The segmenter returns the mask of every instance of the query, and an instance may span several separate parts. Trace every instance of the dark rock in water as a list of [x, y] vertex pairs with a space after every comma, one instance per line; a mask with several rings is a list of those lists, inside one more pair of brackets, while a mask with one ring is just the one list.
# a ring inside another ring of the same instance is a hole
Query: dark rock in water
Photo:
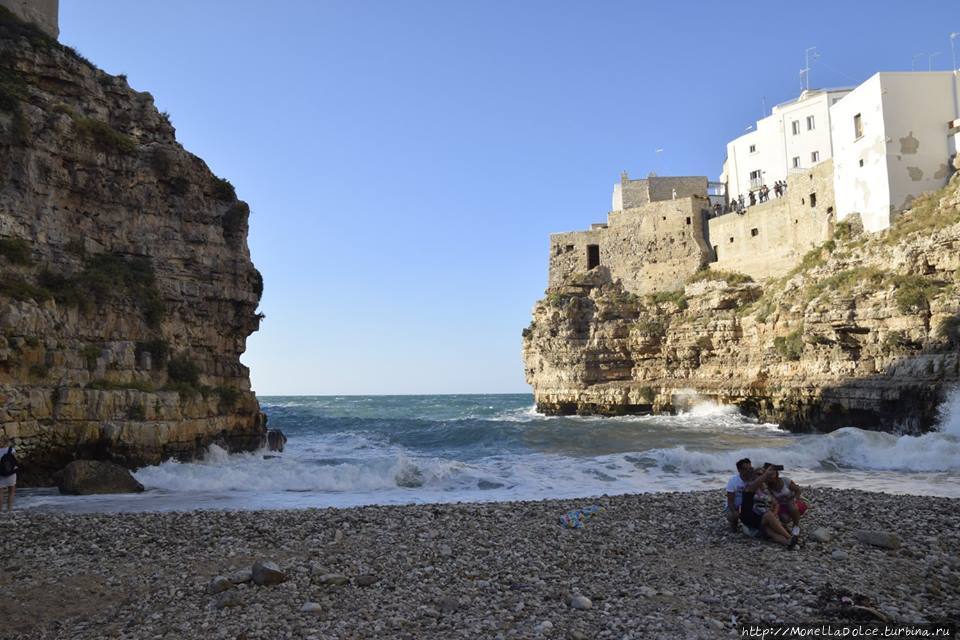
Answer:
[[500, 488], [504, 487], [504, 484], [496, 482], [481, 479], [478, 482], [478, 489], [484, 490], [488, 490]]
[[72, 462], [63, 470], [59, 485], [60, 492], [64, 494], [80, 495], [122, 493], [135, 493], [144, 491], [144, 487], [131, 474], [127, 469], [113, 463], [89, 460], [78, 460]]
[[266, 438], [268, 450], [282, 452], [287, 441], [287, 437], [279, 430], [274, 429], [267, 432]]

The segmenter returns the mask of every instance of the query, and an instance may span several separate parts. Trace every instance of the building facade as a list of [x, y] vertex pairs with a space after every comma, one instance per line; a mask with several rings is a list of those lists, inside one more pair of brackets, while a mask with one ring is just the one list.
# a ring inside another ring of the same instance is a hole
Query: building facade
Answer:
[[888, 227], [899, 212], [909, 207], [912, 200], [923, 193], [944, 187], [952, 172], [951, 157], [956, 154], [960, 115], [960, 84], [955, 72], [882, 72], [874, 75], [831, 107], [832, 136], [834, 151], [834, 185], [838, 220], [853, 214], [859, 214], [867, 231], [879, 231]]
[[819, 90], [806, 90], [796, 99], [774, 106], [769, 116], [757, 121], [754, 130], [739, 137], [727, 144], [727, 155], [720, 181], [726, 184], [726, 191], [731, 201], [742, 195], [748, 200], [750, 192], [765, 186], [772, 189], [775, 182], [785, 180], [794, 172], [802, 173], [831, 158], [833, 154], [830, 120], [830, 107], [850, 92], [849, 88]]

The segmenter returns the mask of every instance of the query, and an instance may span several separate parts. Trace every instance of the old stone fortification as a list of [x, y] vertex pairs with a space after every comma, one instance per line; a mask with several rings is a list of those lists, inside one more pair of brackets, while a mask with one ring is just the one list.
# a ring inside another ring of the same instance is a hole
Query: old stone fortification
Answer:
[[831, 238], [835, 221], [835, 206], [833, 182], [833, 161], [828, 160], [807, 171], [793, 173], [788, 180], [788, 189], [784, 196], [747, 208], [744, 214], [731, 213], [710, 219], [708, 225], [709, 240], [716, 258], [713, 269], [740, 272], [758, 280], [781, 276], [793, 269], [808, 251]]
[[[651, 202], [639, 207], [609, 212], [607, 225], [597, 225], [589, 231], [555, 234], [551, 236], [549, 288], [560, 286], [573, 275], [585, 273], [596, 266], [606, 267], [604, 271], [620, 281], [626, 291], [637, 294], [675, 289], [712, 258], [706, 239], [706, 212], [710, 205], [705, 195]], [[591, 250], [600, 258], [596, 264], [591, 264]]]
[[642, 179], [629, 179], [627, 172], [622, 172], [620, 184], [615, 185], [612, 200], [612, 211], [641, 207], [652, 202], [703, 195], [707, 193], [708, 179], [704, 176], [652, 176]]
[[0, 0], [0, 7], [6, 8], [16, 16], [23, 20], [34, 24], [51, 37], [55, 38], [59, 37], [59, 0]]
[[107, 75], [52, 39], [0, 10], [0, 440], [15, 436], [26, 470], [20, 481], [43, 483], [73, 458], [109, 459], [131, 467], [160, 461], [166, 457], [191, 458], [215, 441], [232, 450], [258, 447], [266, 429], [244, 365], [239, 362], [248, 336], [258, 328], [262, 280], [251, 261], [246, 242], [248, 207], [237, 199], [230, 183], [215, 176], [203, 162], [182, 148], [166, 115], [158, 112], [150, 95], [132, 90], [124, 78]]
[[681, 291], [640, 297], [628, 295], [620, 284], [599, 273], [578, 275], [552, 287], [548, 296], [534, 307], [532, 324], [524, 331], [523, 348], [527, 382], [532, 385], [539, 410], [548, 413], [618, 413], [678, 410], [699, 396], [739, 406], [745, 411], [799, 432], [853, 426], [875, 429], [928, 429], [936, 419], [936, 410], [947, 389], [960, 381], [960, 178], [956, 174], [944, 191], [918, 201], [886, 232], [858, 235], [850, 224], [838, 225], [835, 238], [807, 254], [792, 273], [762, 285], [712, 270], [696, 274]]

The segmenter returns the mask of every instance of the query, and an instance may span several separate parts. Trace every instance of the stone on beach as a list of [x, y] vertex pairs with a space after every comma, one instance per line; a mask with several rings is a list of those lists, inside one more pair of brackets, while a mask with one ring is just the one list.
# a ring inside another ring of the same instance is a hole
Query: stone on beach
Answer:
[[135, 493], [144, 491], [143, 485], [136, 480], [128, 470], [114, 463], [90, 460], [75, 460], [67, 465], [59, 477], [59, 491], [64, 494], [81, 495], [121, 493]]
[[808, 536], [811, 540], [818, 542], [825, 543], [830, 542], [832, 538], [832, 535], [828, 529], [822, 527], [818, 527], [811, 532]]
[[210, 582], [207, 587], [208, 594], [216, 594], [227, 590], [233, 588], [234, 584], [231, 580], [223, 576], [215, 576]]
[[301, 606], [300, 611], [304, 613], [314, 614], [314, 615], [318, 614], [322, 612], [323, 608], [319, 603], [313, 602], [306, 602]]
[[569, 597], [569, 606], [574, 609], [583, 610], [591, 609], [593, 605], [591, 600], [585, 596], [579, 594], [575, 594]]
[[255, 584], [262, 586], [270, 586], [282, 583], [287, 579], [286, 576], [276, 563], [269, 561], [259, 560], [251, 567], [252, 579]]
[[858, 541], [865, 544], [890, 550], [896, 549], [900, 547], [900, 540], [897, 535], [889, 532], [873, 530], [861, 530], [856, 532], [855, 536]]

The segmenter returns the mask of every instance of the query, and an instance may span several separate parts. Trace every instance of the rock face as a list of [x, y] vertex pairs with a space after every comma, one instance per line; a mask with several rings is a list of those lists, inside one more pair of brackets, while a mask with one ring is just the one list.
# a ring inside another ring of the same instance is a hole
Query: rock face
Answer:
[[172, 458], [191, 459], [215, 442], [229, 450], [256, 449], [262, 442], [266, 423], [250, 387], [248, 371], [239, 361], [247, 337], [258, 328], [262, 278], [251, 262], [246, 242], [249, 207], [236, 198], [233, 187], [178, 144], [168, 117], [158, 112], [150, 95], [132, 90], [123, 76], [109, 76], [32, 26], [24, 25], [0, 7], [0, 436], [15, 437], [27, 471], [20, 477], [24, 484], [50, 484], [52, 473], [77, 458], [111, 460], [130, 468]]
[[957, 384], [960, 341], [960, 178], [956, 174], [944, 190], [920, 200], [887, 231], [866, 236], [850, 224], [838, 223], [836, 237], [807, 254], [799, 266], [783, 278], [759, 285], [735, 274], [707, 271], [696, 274], [683, 289], [640, 297], [625, 292], [620, 282], [588, 273], [552, 286], [533, 310], [533, 323], [522, 333], [527, 382], [532, 385], [538, 409], [549, 414], [613, 414], [680, 411], [701, 398], [740, 406], [744, 411], [796, 431], [827, 430], [844, 426], [925, 431], [937, 420], [937, 406], [951, 385]]
[[63, 471], [60, 481], [60, 493], [78, 495], [106, 494], [115, 493], [136, 493], [144, 491], [144, 487], [131, 474], [127, 469], [113, 463], [87, 460], [78, 460], [70, 463]]

